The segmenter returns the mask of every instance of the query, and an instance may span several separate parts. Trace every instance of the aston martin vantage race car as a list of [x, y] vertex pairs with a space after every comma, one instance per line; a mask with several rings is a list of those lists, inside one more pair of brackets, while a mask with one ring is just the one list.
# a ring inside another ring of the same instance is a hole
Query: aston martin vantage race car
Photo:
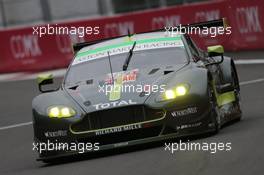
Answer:
[[[34, 146], [39, 153], [39, 160], [48, 161], [59, 157], [122, 147], [178, 137], [207, 133], [217, 133], [223, 124], [232, 120], [236, 120], [241, 118], [239, 82], [234, 62], [231, 58], [224, 56], [224, 49], [222, 45], [209, 46], [206, 52], [199, 49], [189, 36], [184, 34], [169, 35], [163, 31], [155, 31], [126, 36], [95, 42], [78, 44], [74, 46], [75, 56], [68, 69], [60, 88], [56, 90], [45, 90], [44, 86], [53, 83], [53, 75], [42, 75], [38, 77], [39, 88], [43, 93], [34, 98], [32, 103], [34, 135]], [[195, 24], [198, 26], [223, 24], [222, 20], [209, 23]]]

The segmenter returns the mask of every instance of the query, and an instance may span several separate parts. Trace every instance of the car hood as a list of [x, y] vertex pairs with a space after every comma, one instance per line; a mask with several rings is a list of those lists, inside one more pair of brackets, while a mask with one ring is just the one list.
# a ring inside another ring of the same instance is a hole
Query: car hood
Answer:
[[[170, 76], [176, 76], [172, 73], [177, 71], [184, 67], [184, 63], [179, 65], [169, 66], [154, 68], [132, 69], [134, 70], [113, 73], [114, 80], [115, 78], [115, 83], [121, 85], [120, 87], [122, 87], [120, 91], [116, 90], [118, 96], [111, 95], [111, 87], [113, 87], [112, 78], [112, 74], [104, 75], [100, 76], [95, 79], [89, 80], [83, 84], [78, 85], [71, 87], [65, 87], [65, 89], [70, 96], [88, 113], [99, 110], [102, 110], [124, 106], [144, 104], [147, 99], [151, 94], [151, 87], [152, 89], [152, 93], [159, 93], [164, 90]], [[113, 96], [117, 98], [112, 99]]]

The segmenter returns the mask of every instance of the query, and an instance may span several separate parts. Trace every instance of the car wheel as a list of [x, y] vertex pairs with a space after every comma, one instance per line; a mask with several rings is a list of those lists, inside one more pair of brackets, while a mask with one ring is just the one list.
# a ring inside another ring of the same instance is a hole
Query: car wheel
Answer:
[[210, 103], [211, 109], [211, 115], [214, 126], [215, 129], [213, 133], [218, 133], [221, 128], [221, 117], [220, 113], [219, 108], [217, 105], [216, 96], [215, 98], [214, 91], [211, 85], [209, 83], [208, 88], [208, 95]]
[[241, 103], [240, 91], [239, 82], [236, 72], [234, 67], [232, 65], [232, 71], [233, 83], [235, 96], [236, 100], [235, 102], [235, 106], [237, 113], [239, 113], [238, 117], [239, 116], [237, 119], [240, 120], [242, 116]]

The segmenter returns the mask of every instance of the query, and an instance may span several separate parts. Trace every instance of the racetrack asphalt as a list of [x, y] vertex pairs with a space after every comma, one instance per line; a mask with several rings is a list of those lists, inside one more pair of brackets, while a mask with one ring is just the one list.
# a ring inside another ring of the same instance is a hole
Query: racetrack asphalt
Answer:
[[[207, 151], [179, 151], [172, 154], [168, 151], [164, 151], [164, 144], [135, 150], [95, 157], [90, 159], [82, 159], [75, 161], [71, 161], [61, 164], [49, 165], [36, 161], [36, 154], [32, 150], [33, 133], [32, 124], [28, 123], [32, 121], [31, 106], [32, 98], [39, 93], [37, 87], [35, 80], [29, 80], [13, 82], [0, 82], [0, 129], [0, 147], [0, 175], [16, 174], [23, 175], [39, 174], [60, 175], [76, 174], [95, 175], [101, 175], [105, 174], [110, 175], [128, 175], [132, 174], [145, 175], [175, 174], [196, 175], [247, 175], [249, 174], [260, 175], [264, 174], [264, 95], [263, 91], [264, 87], [264, 81], [251, 81], [264, 78], [264, 64], [258, 64], [242, 65], [237, 66], [240, 82], [242, 82], [241, 91], [243, 117], [241, 121], [234, 123], [223, 128], [219, 134], [195, 139], [191, 142], [224, 143], [231, 142], [232, 151], [219, 151], [214, 154]], [[25, 125], [6, 128], [2, 127], [25, 123]]]

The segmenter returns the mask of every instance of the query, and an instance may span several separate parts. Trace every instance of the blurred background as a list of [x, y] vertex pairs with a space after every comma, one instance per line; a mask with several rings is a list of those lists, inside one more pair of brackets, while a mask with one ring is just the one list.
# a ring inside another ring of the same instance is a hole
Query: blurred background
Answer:
[[[233, 34], [230, 35], [218, 35], [215, 38], [210, 35], [197, 35], [192, 37], [200, 48], [205, 49], [207, 46], [220, 44], [224, 46], [226, 51], [233, 52], [249, 58], [262, 57], [264, 48], [264, 23], [262, 19], [264, 14], [264, 5], [263, 0], [166, 0], [73, 0], [0, 0], [0, 73], [25, 72], [36, 72], [61, 68], [66, 68], [73, 58], [72, 45], [76, 43], [93, 41], [123, 35], [127, 35], [129, 30], [132, 34], [164, 28], [166, 26], [176, 26], [180, 24], [187, 24], [208, 21], [217, 19], [226, 18]], [[41, 36], [34, 32], [33, 28], [40, 27], [47, 28], [48, 25], [62, 27], [72, 28], [89, 27], [94, 28], [98, 27], [100, 34], [87, 34], [83, 36], [80, 32], [61, 34], [46, 34]], [[256, 52], [253, 57], [251, 53], [252, 51]]]
[[[264, 133], [264, 95], [263, 91], [264, 85], [264, 0], [0, 0], [0, 134], [0, 155], [1, 159], [0, 168], [0, 174], [17, 174], [21, 175], [40, 174], [61, 174], [65, 175], [72, 174], [116, 174], [131, 174], [154, 175], [164, 174], [172, 175], [179, 174], [218, 175], [229, 174], [236, 175], [263, 175], [264, 151], [263, 147], [264, 143], [263, 137]], [[32, 151], [33, 132], [32, 123], [32, 99], [39, 94], [36, 78], [40, 73], [50, 73], [54, 75], [54, 85], [58, 87], [74, 55], [72, 49], [73, 43], [95, 40], [128, 34], [128, 28], [131, 33], [137, 33], [162, 28], [166, 26], [173, 26], [223, 18], [224, 16], [232, 28], [232, 34], [212, 38], [210, 35], [203, 35], [193, 36], [199, 47], [206, 49], [206, 46], [220, 44], [224, 46], [226, 55], [232, 56], [235, 61], [240, 82], [243, 117], [242, 121], [226, 127], [218, 134], [196, 140], [198, 142], [205, 142], [212, 143], [221, 142], [225, 143], [232, 142], [232, 152], [218, 152], [214, 155], [207, 152], [198, 152], [180, 151], [173, 155], [165, 151], [163, 147], [151, 148], [145, 150], [70, 163], [51, 166], [35, 161], [36, 157]], [[77, 33], [64, 35], [45, 35], [41, 37], [33, 32], [33, 27], [46, 27], [47, 24], [70, 27], [99, 27], [100, 34], [81, 37]]]
[[8, 27], [20, 25], [29, 25], [42, 23], [49, 22], [47, 23], [54, 22], [64, 20], [79, 19], [86, 18], [84, 19], [100, 16], [105, 16], [112, 15], [120, 13], [125, 13], [142, 10], [148, 9], [159, 8], [177, 5], [199, 2], [207, 0], [73, 0], [9, 0], [0, 0], [0, 27]]

